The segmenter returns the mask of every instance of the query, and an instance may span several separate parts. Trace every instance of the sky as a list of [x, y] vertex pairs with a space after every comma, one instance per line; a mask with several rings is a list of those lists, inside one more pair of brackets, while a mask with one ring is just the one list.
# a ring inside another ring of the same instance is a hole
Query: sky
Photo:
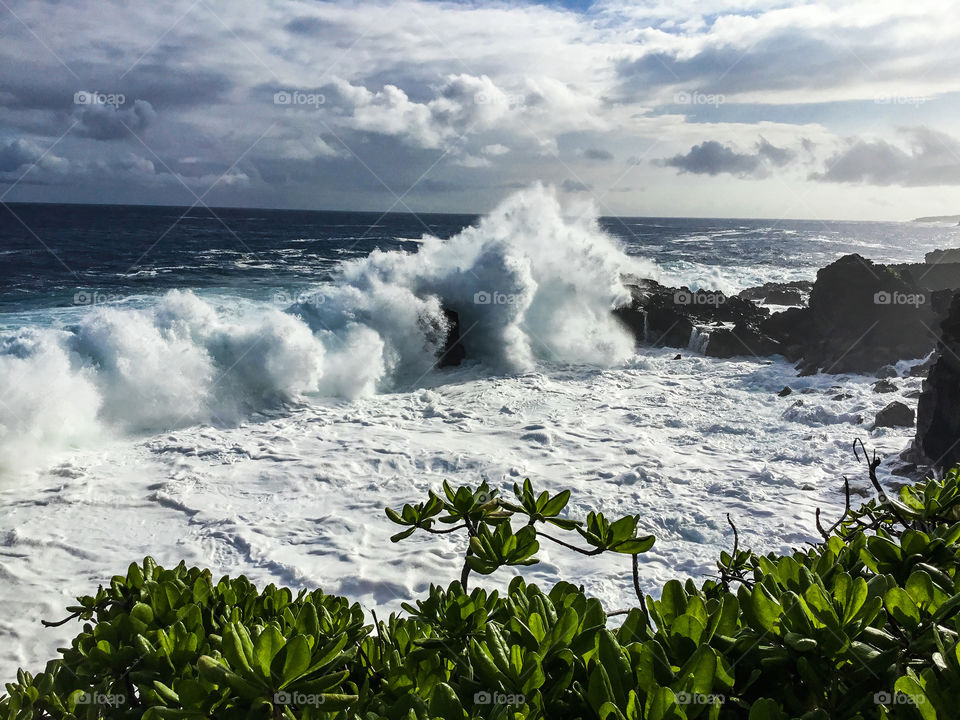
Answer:
[[785, 2], [774, 0], [614, 0], [551, 2], [320, 2], [312, 0], [176, 0], [146, 3], [133, 0], [0, 0], [0, 201], [200, 205], [417, 212], [485, 212], [518, 188], [542, 181], [573, 202], [590, 201], [600, 215], [906, 220], [917, 216], [960, 214], [960, 0]]

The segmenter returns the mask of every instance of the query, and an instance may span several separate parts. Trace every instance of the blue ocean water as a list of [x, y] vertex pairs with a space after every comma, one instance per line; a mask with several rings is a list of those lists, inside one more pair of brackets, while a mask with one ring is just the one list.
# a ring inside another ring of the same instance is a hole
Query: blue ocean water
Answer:
[[[236, 293], [252, 299], [267, 296], [278, 288], [296, 288], [328, 280], [343, 260], [368, 256], [373, 250], [415, 252], [424, 233], [446, 239], [480, 219], [473, 215], [375, 213], [93, 205], [11, 204], [0, 208], [0, 324], [9, 327], [20, 321], [43, 322], [44, 310], [92, 304], [121, 303], [174, 288]], [[706, 287], [712, 282], [735, 289], [769, 279], [812, 278], [818, 268], [851, 251], [882, 262], [922, 261], [924, 253], [934, 248], [960, 246], [959, 228], [912, 223], [623, 217], [599, 219], [600, 225], [619, 240], [627, 254], [653, 260], [673, 281]]]

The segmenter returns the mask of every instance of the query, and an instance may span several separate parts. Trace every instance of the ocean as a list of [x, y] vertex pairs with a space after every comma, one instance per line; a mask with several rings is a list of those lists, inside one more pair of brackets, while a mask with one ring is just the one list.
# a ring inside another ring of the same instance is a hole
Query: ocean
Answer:
[[[814, 539], [813, 510], [842, 508], [842, 476], [865, 496], [869, 484], [850, 447], [855, 437], [889, 456], [904, 448], [912, 433], [904, 429], [869, 429], [878, 409], [919, 389], [920, 378], [902, 378], [897, 395], [872, 393], [874, 378], [852, 374], [803, 377], [781, 358], [714, 359], [671, 349], [637, 348], [609, 311], [626, 297], [622, 273], [730, 293], [769, 281], [813, 279], [818, 268], [851, 251], [881, 262], [921, 261], [930, 249], [960, 246], [960, 228], [934, 224], [733, 219], [601, 218], [560, 204], [548, 189], [519, 191], [487, 216], [386, 214], [232, 209], [12, 204], [0, 211], [0, 602], [9, 609], [0, 621], [0, 675], [12, 678], [17, 666], [36, 670], [75, 634], [75, 627], [41, 628], [39, 619], [60, 619], [75, 595], [86, 594], [148, 553], [162, 564], [184, 561], [252, 579], [341, 593], [383, 612], [457, 573], [457, 538], [444, 536], [393, 543], [383, 507], [418, 501], [439, 484], [489, 482], [505, 490], [526, 476], [542, 488], [572, 488], [571, 512], [637, 513], [658, 544], [642, 558], [641, 579], [650, 590], [677, 574], [701, 578], [712, 571], [716, 553], [733, 545], [726, 514], [736, 519], [742, 544], [778, 552]], [[630, 600], [629, 568], [613, 558], [586, 565], [545, 547], [539, 564], [522, 572], [544, 585], [572, 578], [612, 607]], [[446, 306], [459, 312], [467, 358], [459, 368], [435, 369]], [[510, 577], [501, 571], [482, 582], [500, 588]], [[776, 395], [785, 384], [795, 391], [785, 399]]]

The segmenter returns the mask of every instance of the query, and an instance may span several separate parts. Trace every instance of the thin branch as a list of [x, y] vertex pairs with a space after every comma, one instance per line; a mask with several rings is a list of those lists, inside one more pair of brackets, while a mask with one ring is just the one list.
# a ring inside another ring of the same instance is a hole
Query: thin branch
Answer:
[[444, 530], [437, 530], [430, 528], [425, 527], [420, 528], [432, 534], [447, 534], [459, 530], [467, 528], [466, 523], [461, 525], [457, 525]]
[[847, 518], [851, 511], [851, 507], [850, 488], [848, 479], [844, 476], [845, 508], [839, 519], [827, 530], [824, 529], [820, 520], [821, 514], [821, 510], [818, 506], [815, 513], [816, 524], [817, 528], [824, 540], [829, 540], [831, 536], [841, 525]]
[[858, 441], [864, 454], [864, 459], [868, 464], [868, 470], [870, 479], [882, 502], [886, 503], [890, 511], [904, 527], [908, 529], [912, 527], [911, 523], [901, 514], [895, 502], [888, 500], [888, 495], [881, 485], [877, 477], [876, 471], [883, 460], [877, 456], [876, 450], [873, 454], [872, 458], [868, 458], [867, 451], [861, 439], [857, 438], [853, 444], [855, 455], [858, 462], [861, 462], [857, 448]]
[[83, 612], [75, 612], [66, 618], [60, 621], [56, 622], [52, 622], [44, 620], [40, 621], [43, 626], [48, 628], [61, 626], [74, 619], [78, 618]]
[[728, 523], [732, 529], [734, 534], [734, 545], [732, 554], [734, 558], [737, 556], [739, 549], [739, 537], [737, 528], [733, 522], [729, 513], [727, 513], [726, 516]]
[[538, 531], [538, 535], [550, 540], [555, 543], [574, 551], [584, 555], [591, 556], [597, 555], [603, 552], [603, 548], [597, 548], [587, 551], [553, 537], [541, 531]]

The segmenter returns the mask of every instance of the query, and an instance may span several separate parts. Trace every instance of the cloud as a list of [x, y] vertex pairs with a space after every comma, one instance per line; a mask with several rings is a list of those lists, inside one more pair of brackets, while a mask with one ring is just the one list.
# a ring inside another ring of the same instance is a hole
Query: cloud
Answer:
[[614, 159], [613, 154], [603, 149], [597, 148], [587, 148], [582, 151], [584, 157], [591, 160], [602, 161], [610, 161]]
[[757, 143], [753, 152], [740, 152], [729, 146], [714, 140], [706, 141], [693, 147], [685, 154], [681, 154], [659, 161], [662, 166], [677, 168], [682, 172], [715, 176], [719, 174], [726, 173], [743, 178], [761, 178], [769, 176], [772, 168], [785, 166], [793, 160], [795, 152], [787, 148], [776, 147], [761, 137]]
[[37, 161], [43, 153], [41, 149], [32, 142], [17, 139], [10, 142], [5, 146], [0, 149], [0, 172], [12, 172]]
[[[10, 148], [12, 140], [57, 150], [23, 180], [59, 185], [55, 192], [18, 187], [11, 197], [24, 200], [120, 199], [137, 202], [194, 202], [182, 184], [197, 188], [233, 168], [208, 199], [218, 203], [384, 210], [419, 180], [442, 180], [430, 194], [417, 194], [418, 209], [480, 211], [497, 203], [509, 186], [581, 176], [597, 186], [635, 189], [603, 195], [601, 212], [690, 212], [778, 213], [778, 195], [759, 184], [703, 195], [684, 173], [759, 177], [794, 166], [821, 172], [823, 183], [955, 183], [948, 161], [892, 134], [901, 124], [948, 128], [960, 105], [960, 77], [952, 70], [960, 27], [945, 22], [957, 0], [916, 0], [904, 3], [769, 0], [599, 0], [572, 11], [561, 4], [351, 0], [264, 2], [235, 0], [228, 16], [214, 2], [120, 3], [104, 14], [102, 0], [36, 3], [14, 0], [11, 5], [23, 22], [7, 23], [0, 48], [0, 138], [0, 160], [6, 167], [37, 154], [25, 145]], [[859, 191], [810, 183], [811, 213], [826, 217], [833, 206], [852, 214], [850, 198]], [[83, 87], [130, 97], [120, 110], [74, 106], [73, 95]], [[324, 95], [324, 102], [308, 106], [276, 105], [273, 94], [284, 89]], [[877, 105], [875, 97], [929, 96], [922, 106]], [[695, 92], [723, 94], [724, 103], [701, 108]], [[643, 158], [623, 183], [626, 158]], [[692, 95], [686, 108], [673, 100], [681, 89]], [[874, 126], [884, 139], [860, 137]], [[580, 183], [566, 183], [569, 192], [585, 192]], [[27, 28], [41, 28], [44, 47]], [[835, 151], [837, 167], [822, 164]]]
[[672, 88], [724, 95], [727, 100], [768, 103], [871, 100], [884, 93], [918, 95], [956, 91], [958, 84], [945, 71], [957, 37], [953, 29], [943, 29], [935, 14], [951, 7], [949, 0], [920, 0], [911, 4], [854, 2], [842, 3], [782, 3], [780, 7], [733, 7], [739, 3], [718, 3], [713, 17], [698, 17], [692, 6], [689, 21], [683, 25], [640, 25], [635, 32], [636, 49], [622, 54], [616, 65], [624, 96], [666, 97]]
[[417, 147], [451, 149], [460, 138], [492, 127], [509, 113], [513, 100], [486, 75], [476, 76], [457, 74], [447, 76], [441, 84], [434, 88], [434, 97], [425, 102], [418, 102], [410, 98], [404, 90], [392, 84], [385, 85], [382, 90], [372, 91], [361, 85], [355, 85], [339, 78], [325, 88], [333, 111], [338, 114], [331, 121], [355, 130], [393, 136]]
[[105, 141], [129, 138], [132, 133], [138, 137], [156, 119], [156, 113], [149, 102], [137, 99], [130, 107], [102, 104], [85, 105], [75, 113], [77, 124], [74, 131], [80, 136]]
[[566, 193], [579, 193], [591, 191], [592, 186], [580, 181], [572, 179], [567, 179], [562, 182], [561, 187]]
[[42, 148], [34, 141], [18, 138], [0, 146], [0, 172], [5, 174], [0, 178], [0, 182], [11, 182], [46, 185], [62, 180], [71, 170], [72, 163], [67, 159]]
[[824, 172], [810, 174], [810, 179], [825, 182], [865, 184], [883, 186], [894, 185], [912, 187], [952, 185], [960, 185], [960, 142], [948, 134], [920, 126], [901, 129], [901, 134], [907, 138], [910, 147], [904, 149], [883, 139], [869, 140], [854, 138], [847, 141], [847, 145], [827, 160]]
[[482, 152], [486, 155], [495, 157], [504, 155], [510, 152], [509, 148], [501, 144], [491, 144], [482, 148]]

